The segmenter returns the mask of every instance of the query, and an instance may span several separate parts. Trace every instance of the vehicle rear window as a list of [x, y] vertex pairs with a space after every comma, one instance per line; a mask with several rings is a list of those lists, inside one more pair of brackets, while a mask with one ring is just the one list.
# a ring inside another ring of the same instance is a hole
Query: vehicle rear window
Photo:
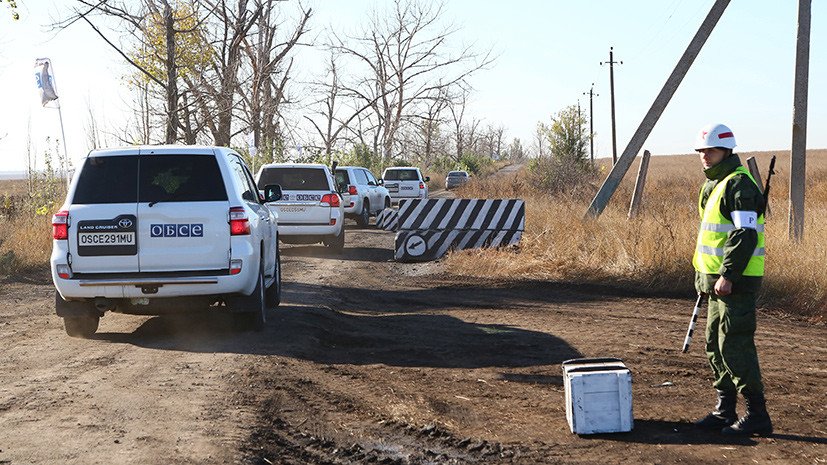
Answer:
[[324, 169], [318, 168], [294, 167], [272, 167], [263, 169], [258, 184], [258, 189], [263, 189], [267, 185], [279, 184], [284, 191], [325, 191], [330, 190], [327, 177]]
[[419, 180], [418, 172], [414, 169], [397, 169], [395, 170], [389, 170], [385, 172], [384, 180], [397, 181]]
[[336, 180], [337, 184], [341, 185], [342, 184], [350, 184], [350, 180], [349, 173], [345, 170], [336, 170], [335, 172]]
[[138, 156], [112, 156], [88, 157], [80, 171], [78, 182], [72, 202], [76, 204], [94, 204], [133, 203], [137, 202]]
[[179, 155], [161, 155], [141, 156], [140, 163], [139, 202], [161, 202], [168, 201], [181, 202], [204, 201], [224, 201], [228, 200], [223, 179], [216, 158], [211, 155], [202, 155], [183, 154]]
[[467, 173], [462, 171], [452, 171], [454, 172], [449, 172], [448, 175], [450, 177], [466, 177], [467, 175]]

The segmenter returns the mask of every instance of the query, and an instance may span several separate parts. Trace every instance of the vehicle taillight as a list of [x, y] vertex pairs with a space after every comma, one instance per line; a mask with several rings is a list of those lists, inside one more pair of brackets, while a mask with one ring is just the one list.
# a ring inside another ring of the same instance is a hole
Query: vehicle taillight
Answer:
[[52, 219], [53, 233], [53, 238], [56, 240], [64, 240], [68, 239], [68, 218], [69, 212], [64, 210], [58, 212], [54, 214]]
[[243, 262], [241, 259], [232, 259], [230, 265], [230, 274], [233, 275], [239, 274], [242, 270]]
[[340, 207], [340, 200], [338, 194], [332, 193], [330, 194], [325, 194], [322, 198], [320, 204], [324, 205], [326, 204], [332, 207]]
[[348, 191], [350, 195], [357, 195], [358, 193], [356, 187], [357, 186], [352, 185], [350, 186]]
[[231, 235], [249, 235], [250, 233], [249, 221], [246, 215], [246, 213], [243, 207], [231, 207], [229, 215], [230, 221]]
[[425, 187], [423, 182], [420, 182], [419, 185], [419, 189], [424, 189], [424, 187]]

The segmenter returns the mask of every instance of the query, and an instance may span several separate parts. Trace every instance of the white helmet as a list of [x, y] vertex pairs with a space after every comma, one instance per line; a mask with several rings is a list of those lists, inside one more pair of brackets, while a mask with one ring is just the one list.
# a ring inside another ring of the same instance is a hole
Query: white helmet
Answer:
[[695, 146], [696, 151], [701, 149], [717, 147], [729, 149], [734, 149], [736, 145], [734, 134], [728, 127], [722, 124], [710, 124], [701, 129], [696, 139]]

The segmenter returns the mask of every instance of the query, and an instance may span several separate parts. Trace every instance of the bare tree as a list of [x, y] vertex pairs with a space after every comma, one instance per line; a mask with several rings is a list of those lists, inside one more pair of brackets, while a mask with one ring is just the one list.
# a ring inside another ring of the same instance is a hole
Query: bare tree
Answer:
[[[84, 21], [105, 41], [111, 46], [147, 80], [154, 83], [163, 89], [166, 108], [165, 143], [173, 143], [177, 140], [178, 120], [178, 78], [181, 59], [176, 45], [183, 35], [193, 35], [196, 31], [195, 27], [181, 26], [185, 24], [194, 24], [197, 9], [194, 3], [178, 2], [178, 11], [172, 7], [168, 0], [142, 0], [135, 2], [109, 0], [108, 1], [76, 0], [82, 6], [73, 10], [73, 16], [54, 27], [65, 28], [80, 20]], [[95, 15], [100, 15], [117, 20], [134, 40], [131, 48], [122, 44], [116, 44], [89, 18]]]
[[[324, 152], [329, 160], [334, 146], [347, 130], [354, 131], [350, 125], [354, 120], [360, 123], [365, 120], [360, 116], [369, 106], [365, 105], [353, 110], [345, 120], [338, 115], [343, 112], [341, 108], [348, 100], [344, 94], [340, 78], [336, 52], [330, 51], [326, 80], [322, 82], [318, 82], [313, 85], [315, 93], [321, 94], [321, 98], [315, 103], [320, 109], [314, 113], [323, 120], [319, 122], [308, 115], [304, 116], [312, 125], [321, 139], [324, 148]], [[356, 131], [362, 145], [365, 145], [362, 131]]]
[[414, 132], [420, 140], [421, 149], [418, 151], [422, 157], [425, 166], [430, 166], [434, 155], [440, 145], [440, 141], [441, 135], [440, 130], [445, 122], [443, 115], [444, 111], [451, 103], [448, 97], [446, 89], [438, 89], [433, 96], [428, 97], [423, 103], [423, 109], [411, 116], [414, 121], [414, 125], [417, 130]]
[[464, 118], [470, 92], [469, 90], [462, 88], [454, 97], [451, 104], [448, 108], [451, 114], [451, 120], [453, 125], [455, 146], [455, 159], [459, 160], [464, 152], [465, 134]]
[[421, 0], [394, 0], [392, 9], [387, 15], [375, 10], [364, 30], [358, 37], [349, 37], [347, 41], [334, 34], [332, 48], [354, 59], [365, 67], [367, 73], [355, 82], [346, 86], [348, 92], [371, 109], [376, 118], [377, 144], [373, 149], [378, 153], [380, 146], [386, 162], [390, 160], [394, 153], [397, 132], [406, 121], [406, 111], [440, 90], [460, 84], [471, 75], [490, 63], [489, 53], [480, 55], [470, 47], [464, 47], [457, 53], [451, 53], [446, 44], [455, 31], [452, 27], [441, 27], [439, 22], [443, 9], [442, 3], [428, 4]]
[[280, 136], [278, 132], [278, 121], [281, 105], [285, 100], [286, 89], [292, 64], [289, 54], [300, 43], [301, 37], [308, 31], [308, 23], [312, 15], [312, 9], [302, 9], [300, 19], [296, 25], [290, 28], [286, 37], [282, 39], [279, 33], [283, 27], [277, 6], [282, 2], [275, 0], [255, 0], [261, 10], [253, 34], [243, 40], [243, 49], [248, 60], [249, 76], [237, 90], [244, 104], [246, 122], [254, 137], [254, 144], [258, 147], [269, 144]]

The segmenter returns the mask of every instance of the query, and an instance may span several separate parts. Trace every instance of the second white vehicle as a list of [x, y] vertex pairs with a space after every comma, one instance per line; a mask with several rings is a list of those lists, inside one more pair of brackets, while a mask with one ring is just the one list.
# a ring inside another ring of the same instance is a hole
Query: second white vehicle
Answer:
[[406, 199], [428, 199], [428, 189], [427, 182], [431, 179], [423, 175], [419, 169], [415, 167], [393, 167], [385, 169], [383, 176], [384, 185], [387, 189], [393, 203], [397, 203], [401, 200]]
[[377, 180], [367, 168], [346, 166], [336, 168], [335, 172], [337, 183], [344, 186], [343, 190], [347, 190], [350, 196], [350, 202], [344, 207], [345, 215], [355, 219], [360, 227], [364, 227], [369, 224], [370, 216], [374, 216], [384, 209], [391, 206], [391, 200], [389, 192], [382, 184], [382, 180]]
[[332, 249], [340, 251], [344, 248], [345, 235], [344, 222], [344, 202], [350, 203], [349, 195], [339, 192], [330, 168], [321, 164], [306, 164], [278, 163], [262, 166], [256, 176], [256, 182], [259, 190], [268, 185], [281, 185], [282, 196], [279, 201], [268, 203], [268, 207], [278, 216], [279, 228], [279, 239], [284, 243], [305, 244], [321, 242]]

